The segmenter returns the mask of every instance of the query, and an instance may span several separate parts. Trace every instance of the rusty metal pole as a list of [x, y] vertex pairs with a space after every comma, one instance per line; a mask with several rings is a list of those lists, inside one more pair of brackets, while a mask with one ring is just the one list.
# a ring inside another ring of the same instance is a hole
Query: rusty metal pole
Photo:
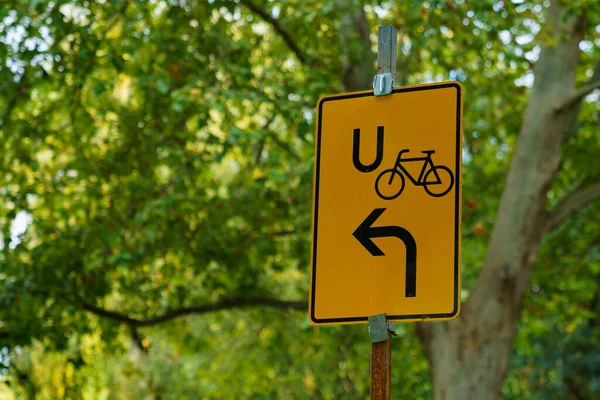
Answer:
[[388, 323], [385, 314], [379, 314], [369, 318], [369, 329], [372, 343], [371, 360], [371, 377], [370, 400], [391, 400], [391, 375], [392, 335], [395, 335], [393, 325]]
[[371, 365], [371, 376], [370, 399], [373, 400], [391, 400], [391, 336], [390, 339], [383, 342], [372, 344]]
[[369, 329], [371, 336], [372, 345], [371, 356], [371, 377], [370, 400], [391, 400], [391, 365], [392, 343], [391, 339], [393, 332], [393, 328], [387, 322], [385, 313], [369, 317]]

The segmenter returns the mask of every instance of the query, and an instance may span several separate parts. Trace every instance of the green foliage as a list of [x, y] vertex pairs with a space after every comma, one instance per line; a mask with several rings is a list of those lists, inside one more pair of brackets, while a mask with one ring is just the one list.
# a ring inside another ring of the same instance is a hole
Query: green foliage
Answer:
[[[369, 341], [365, 326], [311, 328], [304, 312], [257, 308], [189, 316], [133, 331], [127, 324], [89, 312], [89, 304], [141, 320], [186, 306], [212, 304], [224, 299], [263, 296], [294, 300], [307, 298], [311, 211], [314, 106], [320, 95], [342, 91], [344, 61], [339, 22], [347, 11], [343, 2], [305, 1], [74, 1], [15, 1], [0, 10], [0, 353], [3, 379], [1, 398], [198, 398], [309, 399], [364, 398], [368, 397]], [[504, 180], [518, 136], [539, 44], [549, 40], [543, 29], [544, 2], [365, 1], [370, 28], [393, 22], [400, 30], [399, 80], [403, 85], [456, 78], [465, 86], [463, 242], [463, 296], [466, 300], [482, 267]], [[595, 398], [600, 396], [598, 331], [600, 255], [598, 248], [600, 208], [594, 204], [551, 235], [545, 243], [524, 308], [505, 393], [508, 398]], [[600, 107], [595, 94], [582, 104], [577, 130], [564, 145], [562, 170], [550, 193], [549, 206], [553, 206], [584, 177], [591, 181], [600, 179], [598, 120]], [[431, 399], [432, 391], [427, 364], [411, 325], [402, 326], [394, 343], [393, 397]], [[577, 1], [568, 12], [587, 8], [590, 22], [578, 69], [578, 81], [585, 83], [599, 59], [600, 12], [593, 1]], [[18, 220], [31, 219], [24, 232], [15, 232]], [[286, 31], [299, 50], [292, 48], [280, 30]], [[275, 27], [257, 9], [276, 20]]]

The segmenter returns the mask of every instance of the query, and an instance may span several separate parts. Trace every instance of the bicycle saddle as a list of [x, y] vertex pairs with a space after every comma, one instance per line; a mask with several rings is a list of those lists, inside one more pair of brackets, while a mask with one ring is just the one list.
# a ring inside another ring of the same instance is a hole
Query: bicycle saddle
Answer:
[[425, 151], [420, 151], [424, 154], [434, 154], [435, 152], [435, 150], [423, 150]]

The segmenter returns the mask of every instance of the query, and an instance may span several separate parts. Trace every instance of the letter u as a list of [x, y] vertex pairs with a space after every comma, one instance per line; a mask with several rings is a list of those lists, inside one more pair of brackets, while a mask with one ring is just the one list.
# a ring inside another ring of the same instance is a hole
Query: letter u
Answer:
[[353, 163], [356, 169], [361, 172], [367, 173], [373, 171], [378, 168], [382, 161], [383, 157], [384, 131], [384, 126], [378, 126], [377, 131], [377, 138], [376, 157], [373, 163], [367, 165], [363, 164], [360, 160], [360, 129], [358, 128], [354, 129], [353, 146]]

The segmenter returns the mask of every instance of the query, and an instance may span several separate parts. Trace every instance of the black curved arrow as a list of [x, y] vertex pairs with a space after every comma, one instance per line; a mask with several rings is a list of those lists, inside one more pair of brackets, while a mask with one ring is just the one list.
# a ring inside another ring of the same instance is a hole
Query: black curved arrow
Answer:
[[416, 297], [416, 255], [417, 249], [415, 240], [411, 233], [405, 229], [399, 226], [394, 226], [372, 227], [372, 225], [381, 215], [387, 209], [383, 208], [379, 208], [372, 211], [353, 233], [353, 236], [374, 256], [381, 256], [385, 255], [381, 249], [372, 241], [373, 238], [390, 237], [396, 237], [403, 241], [406, 247], [406, 270], [405, 297]]
[[376, 157], [374, 162], [368, 165], [364, 165], [360, 160], [360, 129], [354, 129], [353, 144], [353, 163], [355, 167], [358, 171], [366, 173], [373, 171], [378, 168], [382, 161], [383, 157], [384, 133], [384, 126], [378, 126], [377, 131]]

